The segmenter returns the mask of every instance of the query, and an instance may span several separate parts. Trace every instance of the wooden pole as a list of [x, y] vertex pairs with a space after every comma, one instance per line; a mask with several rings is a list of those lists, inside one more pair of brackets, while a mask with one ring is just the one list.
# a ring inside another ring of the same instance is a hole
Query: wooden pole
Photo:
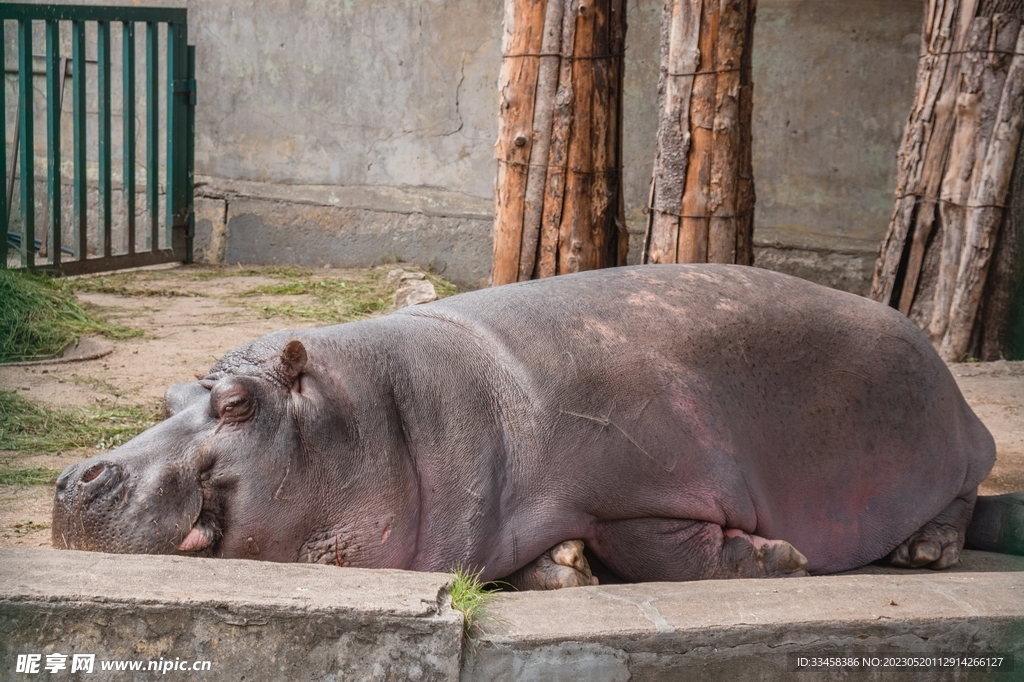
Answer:
[[754, 196], [750, 136], [752, 105], [751, 53], [756, 0], [666, 0], [662, 22], [662, 60], [659, 87], [659, 125], [653, 177], [652, 203], [644, 261], [654, 263], [691, 262], [751, 263]]
[[494, 285], [565, 273], [625, 264], [626, 239], [621, 170], [621, 113], [623, 52], [626, 27], [625, 0], [505, 0], [503, 62], [499, 83], [501, 104], [496, 155], [498, 162], [492, 279]]
[[970, 341], [1004, 211], [1006, 198], [1024, 120], [1024, 28], [1018, 34], [1013, 60], [1007, 75], [990, 143], [976, 182], [972, 186], [966, 218], [964, 245], [949, 313], [950, 319], [940, 349], [940, 354], [948, 360], [960, 360], [968, 353]]
[[995, 328], [980, 317], [989, 268], [997, 245], [1024, 117], [1020, 115], [1019, 91], [1024, 84], [1017, 62], [1021, 57], [1020, 41], [1024, 4], [1016, 0], [927, 0], [915, 98], [899, 155], [895, 209], [876, 264], [871, 297], [897, 308], [925, 329], [946, 360], [958, 360], [976, 353], [981, 343], [980, 328]]

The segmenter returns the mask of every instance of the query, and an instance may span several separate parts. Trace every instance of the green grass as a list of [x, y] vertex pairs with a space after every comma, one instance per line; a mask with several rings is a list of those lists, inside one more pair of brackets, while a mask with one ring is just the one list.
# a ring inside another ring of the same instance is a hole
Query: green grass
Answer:
[[[242, 297], [277, 296], [307, 296], [307, 300], [295, 303], [262, 304], [257, 301], [255, 305], [267, 317], [278, 316], [337, 323], [361, 319], [386, 310], [392, 305], [397, 284], [385, 283], [386, 269], [375, 269], [356, 273], [345, 279], [317, 279], [309, 271], [301, 277], [288, 277], [288, 281], [256, 287], [241, 293]], [[441, 298], [457, 293], [456, 287], [446, 280], [427, 275]]]
[[67, 344], [86, 334], [96, 334], [118, 339], [138, 335], [137, 331], [102, 321], [93, 316], [75, 301], [67, 282], [44, 276], [36, 276], [13, 270], [0, 270], [0, 363], [45, 359], [57, 356]]
[[44, 468], [28, 468], [26, 469], [20, 469], [4, 471], [0, 471], [0, 485], [52, 485], [56, 483], [58, 477], [61, 472], [57, 470]]
[[33, 403], [14, 392], [0, 391], [0, 450], [16, 451], [23, 455], [41, 454], [85, 448], [110, 449], [126, 442], [160, 420], [157, 407], [124, 406], [109, 408], [79, 408], [53, 409]]
[[16, 535], [26, 535], [38, 531], [50, 529], [50, 524], [41, 524], [28, 520], [27, 520], [14, 524], [10, 528]]
[[[268, 317], [282, 317], [331, 323], [340, 323], [364, 318], [388, 310], [392, 304], [397, 284], [386, 284], [387, 267], [361, 271], [355, 270], [346, 272], [344, 278], [326, 277], [319, 270], [294, 266], [220, 267], [187, 267], [182, 268], [113, 274], [77, 279], [71, 285], [77, 291], [108, 294], [127, 297], [186, 296], [206, 296], [194, 288], [184, 291], [165, 284], [166, 280], [200, 282], [229, 277], [263, 277], [281, 281], [252, 288], [237, 294], [228, 294], [227, 298], [236, 300]], [[457, 294], [456, 286], [433, 274], [426, 274], [441, 298]], [[259, 301], [260, 296], [304, 296], [302, 301], [268, 303]]]
[[318, 280], [301, 279], [277, 284], [265, 285], [243, 292], [244, 297], [300, 295], [311, 297], [312, 301], [296, 303], [264, 304], [256, 303], [266, 317], [280, 316], [322, 321], [343, 322], [362, 318], [386, 309], [390, 303], [386, 290], [375, 283], [355, 280]]
[[474, 572], [457, 565], [450, 569], [454, 576], [451, 588], [451, 599], [452, 607], [464, 614], [464, 621], [463, 632], [464, 636], [472, 634], [479, 625], [484, 614], [485, 606], [494, 599], [494, 594], [497, 590], [495, 583], [484, 583], [480, 580], [483, 570], [482, 568]]

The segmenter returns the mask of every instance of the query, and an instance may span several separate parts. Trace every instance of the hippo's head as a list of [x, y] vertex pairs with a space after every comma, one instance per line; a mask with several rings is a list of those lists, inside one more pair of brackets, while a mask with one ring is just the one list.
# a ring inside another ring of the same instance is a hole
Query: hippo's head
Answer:
[[397, 568], [407, 565], [414, 551], [418, 517], [416, 476], [391, 404], [370, 379], [338, 375], [337, 367], [328, 368], [293, 335], [278, 332], [226, 355], [201, 382], [171, 386], [165, 399], [165, 420], [118, 449], [68, 467], [58, 479], [54, 503], [52, 536], [55, 547], [125, 553], [179, 554]]

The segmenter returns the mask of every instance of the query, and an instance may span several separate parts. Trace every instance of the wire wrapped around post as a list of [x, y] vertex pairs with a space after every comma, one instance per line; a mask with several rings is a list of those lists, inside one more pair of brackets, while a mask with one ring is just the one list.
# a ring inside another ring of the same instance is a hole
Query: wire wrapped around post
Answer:
[[915, 94], [898, 157], [895, 206], [875, 267], [871, 297], [898, 309], [924, 330], [946, 361], [959, 361], [969, 357], [995, 360], [1012, 345], [1009, 333], [1017, 281], [1024, 277], [1024, 268], [1017, 264], [1019, 223], [1006, 208], [1013, 205], [1012, 176], [1015, 164], [1020, 166], [1021, 131], [1024, 126], [1024, 5], [1014, 0], [968, 0], [944, 3], [930, 0], [926, 4]]
[[659, 81], [659, 124], [643, 263], [711, 262], [753, 264], [752, 246], [754, 191], [751, 152], [752, 87], [751, 56], [756, 0], [667, 0], [664, 6], [661, 41], [661, 75]]
[[503, 59], [499, 85], [501, 100], [496, 156], [498, 164], [495, 194], [493, 285], [625, 264], [627, 241], [622, 193], [621, 144], [623, 53], [626, 28], [626, 0], [506, 0], [502, 49]]

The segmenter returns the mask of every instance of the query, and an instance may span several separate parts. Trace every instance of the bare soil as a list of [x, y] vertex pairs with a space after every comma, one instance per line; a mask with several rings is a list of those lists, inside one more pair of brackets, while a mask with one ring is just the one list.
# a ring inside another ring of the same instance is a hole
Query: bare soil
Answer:
[[[80, 300], [100, 309], [106, 319], [142, 330], [143, 336], [115, 342], [112, 354], [98, 359], [72, 363], [28, 366], [0, 366], [0, 390], [15, 390], [28, 399], [53, 407], [135, 404], [157, 405], [168, 385], [201, 377], [223, 353], [274, 330], [331, 324], [331, 320], [313, 321], [274, 314], [279, 305], [301, 303], [302, 296], [242, 296], [257, 286], [279, 282], [270, 276], [249, 272], [203, 280], [196, 278], [197, 267], [164, 269], [159, 275], [143, 274], [123, 293], [79, 293]], [[985, 495], [1024, 489], [1024, 362], [1001, 362], [952, 365], [951, 369], [967, 401], [990, 430], [997, 442], [998, 462], [980, 490]], [[50, 547], [51, 487], [37, 486], [0, 486], [0, 547], [23, 546]], [[27, 456], [16, 452], [0, 452], [0, 468], [61, 468], [97, 453], [95, 449]], [[350, 271], [323, 270], [316, 277], [333, 278], [348, 276]]]

